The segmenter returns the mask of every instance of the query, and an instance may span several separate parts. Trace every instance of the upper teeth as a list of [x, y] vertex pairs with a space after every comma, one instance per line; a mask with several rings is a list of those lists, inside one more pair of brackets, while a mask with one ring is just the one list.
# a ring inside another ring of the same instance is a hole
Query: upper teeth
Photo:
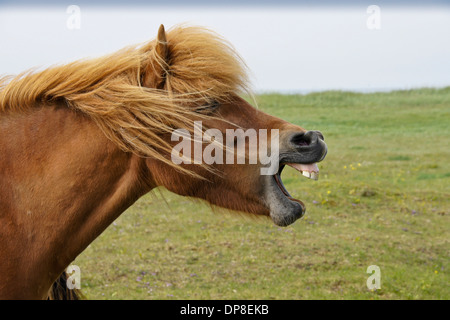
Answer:
[[286, 163], [286, 165], [288, 165], [292, 167], [298, 171], [304, 176], [310, 179], [317, 180], [318, 180], [319, 174], [319, 169], [316, 163], [310, 164], [287, 163]]
[[317, 180], [318, 180], [319, 174], [320, 173], [316, 172], [312, 171], [313, 172], [306, 171], [302, 171], [303, 176], [304, 176], [310, 179]]

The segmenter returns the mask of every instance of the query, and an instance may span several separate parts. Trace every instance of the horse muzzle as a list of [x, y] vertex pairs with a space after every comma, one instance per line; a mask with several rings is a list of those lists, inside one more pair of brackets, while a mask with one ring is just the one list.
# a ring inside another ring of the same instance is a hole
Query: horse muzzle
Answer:
[[280, 144], [279, 164], [277, 173], [273, 175], [269, 175], [265, 177], [265, 200], [270, 212], [270, 216], [275, 224], [281, 226], [288, 226], [304, 215], [306, 211], [306, 207], [302, 201], [292, 197], [286, 189], [281, 179], [281, 173], [286, 165], [291, 166], [307, 178], [315, 180], [319, 179], [319, 169], [316, 163], [323, 160], [327, 154], [328, 150], [322, 133], [318, 131], [309, 131], [305, 132], [297, 132], [287, 135], [285, 139]]

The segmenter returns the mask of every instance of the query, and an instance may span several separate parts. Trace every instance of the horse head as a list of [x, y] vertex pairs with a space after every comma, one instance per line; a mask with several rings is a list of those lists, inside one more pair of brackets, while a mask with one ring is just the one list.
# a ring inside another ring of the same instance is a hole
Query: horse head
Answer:
[[[306, 209], [303, 202], [292, 197], [284, 186], [280, 176], [285, 165], [291, 166], [308, 178], [317, 180], [319, 172], [317, 162], [322, 161], [326, 155], [327, 149], [323, 135], [318, 131], [309, 131], [299, 126], [270, 115], [254, 107], [234, 90], [230, 90], [230, 83], [223, 88], [218, 80], [224, 79], [232, 84], [245, 80], [243, 68], [232, 51], [216, 53], [211, 47], [218, 44], [206, 42], [198, 43], [201, 39], [189, 41], [193, 34], [184, 34], [188, 38], [181, 39], [179, 33], [172, 39], [172, 32], [166, 33], [162, 25], [154, 44], [152, 59], [147, 70], [143, 71], [143, 82], [147, 87], [165, 91], [172, 96], [192, 96], [193, 103], [186, 103], [186, 108], [193, 111], [187, 115], [193, 128], [175, 128], [172, 134], [165, 133], [161, 136], [173, 146], [172, 153], [165, 152], [164, 159], [171, 159], [172, 163], [152, 158], [146, 160], [151, 186], [162, 186], [179, 195], [203, 199], [211, 204], [228, 209], [257, 215], [270, 216], [274, 223], [281, 226], [287, 226], [304, 215]], [[188, 59], [191, 65], [202, 69], [200, 75], [193, 74], [184, 64], [183, 59]], [[192, 86], [196, 82], [200, 83], [200, 89], [184, 91], [186, 87]], [[270, 155], [269, 162], [263, 156]], [[195, 92], [201, 92], [198, 98]]]

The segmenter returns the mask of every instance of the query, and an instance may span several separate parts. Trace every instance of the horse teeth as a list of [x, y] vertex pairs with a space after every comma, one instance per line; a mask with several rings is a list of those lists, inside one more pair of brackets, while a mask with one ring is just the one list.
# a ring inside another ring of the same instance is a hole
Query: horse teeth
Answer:
[[311, 171], [313, 172], [305, 171], [300, 171], [301, 174], [307, 178], [315, 180], [318, 180], [319, 176], [319, 173], [317, 172]]

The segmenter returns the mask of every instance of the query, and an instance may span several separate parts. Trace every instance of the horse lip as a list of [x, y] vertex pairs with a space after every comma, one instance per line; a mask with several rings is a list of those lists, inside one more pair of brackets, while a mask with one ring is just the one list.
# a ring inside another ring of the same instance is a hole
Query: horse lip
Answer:
[[284, 165], [280, 165], [280, 168], [277, 174], [265, 176], [267, 180], [265, 186], [265, 202], [269, 209], [271, 218], [274, 223], [279, 226], [288, 226], [304, 215], [306, 209], [304, 204], [299, 200], [292, 198], [285, 188], [281, 181], [280, 175]]
[[290, 200], [298, 203], [302, 206], [302, 210], [304, 211], [307, 209], [306, 208], [303, 202], [299, 200], [292, 197], [285, 187], [283, 183], [281, 178], [281, 174], [285, 166], [284, 164], [280, 164], [278, 172], [273, 176], [277, 185], [284, 195]]
[[285, 166], [284, 164], [280, 164], [278, 172], [274, 175], [273, 176], [274, 178], [276, 183], [280, 189], [285, 195], [286, 197], [291, 198], [292, 198], [291, 196], [285, 187], [283, 183], [281, 178], [281, 174]]
[[319, 139], [319, 144], [322, 148], [322, 152], [321, 156], [317, 162], [323, 161], [326, 156], [328, 152], [328, 148], [326, 143], [321, 139]]

